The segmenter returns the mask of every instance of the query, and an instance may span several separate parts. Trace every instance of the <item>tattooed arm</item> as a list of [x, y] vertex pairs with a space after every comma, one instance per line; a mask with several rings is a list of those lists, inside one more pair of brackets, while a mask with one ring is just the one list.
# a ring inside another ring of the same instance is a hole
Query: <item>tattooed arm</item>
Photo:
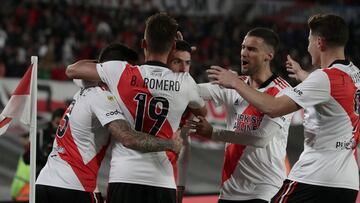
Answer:
[[143, 152], [155, 152], [169, 150], [174, 152], [179, 153], [182, 146], [182, 139], [180, 136], [180, 131], [175, 133], [174, 134], [171, 140], [169, 140], [158, 138], [152, 135], [137, 131], [131, 128], [130, 124], [124, 120], [115, 120], [106, 125], [110, 133], [117, 141], [121, 143], [126, 147]]

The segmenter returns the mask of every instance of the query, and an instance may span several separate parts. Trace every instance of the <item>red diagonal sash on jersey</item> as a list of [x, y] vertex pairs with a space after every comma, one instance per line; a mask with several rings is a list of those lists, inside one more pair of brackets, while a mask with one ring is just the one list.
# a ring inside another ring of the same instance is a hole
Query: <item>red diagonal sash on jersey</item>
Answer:
[[344, 72], [335, 68], [330, 69], [322, 69], [328, 76], [330, 81], [331, 89], [331, 96], [341, 105], [351, 121], [353, 128], [353, 136], [356, 144], [354, 145], [355, 150], [354, 155], [357, 161], [356, 145], [358, 143], [359, 135], [359, 116], [354, 111], [354, 97], [356, 93], [357, 89], [352, 80], [350, 76]]
[[[245, 145], [235, 144], [229, 144], [226, 149], [223, 169], [222, 176], [222, 184], [231, 177], [246, 147]], [[258, 128], [262, 119], [264, 115], [263, 113], [256, 109], [253, 105], [249, 104], [249, 106], [244, 110], [242, 114], [245, 116], [253, 116], [257, 117], [259, 122], [255, 123], [251, 122], [254, 120], [250, 119], [249, 118], [249, 122], [241, 121], [234, 121], [238, 123], [236, 125], [244, 129], [249, 129], [245, 126], [251, 126], [249, 127], [252, 131]], [[265, 91], [265, 92], [270, 95], [275, 96], [279, 91], [277, 88], [273, 87], [269, 88]]]
[[[127, 64], [120, 78], [119, 82], [117, 86], [118, 92], [123, 102], [130, 113], [134, 120], [136, 120], [135, 115], [136, 117], [137, 103], [135, 97], [140, 93], [146, 94], [147, 98], [145, 106], [146, 106], [143, 120], [143, 124], [142, 131], [148, 134], [154, 125], [157, 122], [150, 118], [147, 110], [149, 105], [150, 98], [154, 97], [153, 96], [148, 89], [148, 88], [143, 86], [144, 80], [141, 75], [137, 67], [134, 67], [129, 64]], [[167, 118], [162, 125], [156, 136], [160, 138], [169, 139], [173, 136], [173, 130]], [[176, 174], [176, 157], [175, 153], [169, 151], [165, 151], [174, 169], [174, 174]], [[133, 80], [136, 76], [136, 81]], [[131, 83], [136, 85], [130, 85]]]
[[233, 144], [229, 144], [226, 149], [225, 154], [224, 164], [222, 174], [222, 184], [230, 178], [234, 171], [236, 167], [238, 162], [242, 155], [246, 147], [245, 145]]
[[0, 121], [0, 128], [4, 127], [6, 125], [11, 122], [12, 119], [10, 118], [6, 118]]
[[[108, 147], [110, 142], [110, 137], [107, 144], [96, 154], [92, 160], [85, 164], [78, 148], [74, 140], [71, 130], [70, 124], [67, 125], [65, 133], [61, 138], [57, 135], [56, 140], [58, 147], [64, 149], [64, 151], [58, 153], [60, 157], [70, 165], [76, 175], [86, 191], [89, 192], [94, 192], [96, 185], [97, 175], [102, 161], [105, 155], [107, 147]], [[63, 127], [64, 123], [64, 119], [62, 119], [58, 127]], [[69, 109], [68, 109], [64, 116], [68, 113]]]
[[348, 98], [353, 98], [355, 94], [357, 89], [353, 83], [351, 78], [344, 72], [340, 70], [334, 68], [332, 69], [324, 69], [324, 71], [328, 76], [330, 81], [331, 89], [331, 96], [341, 105], [348, 115], [351, 121], [353, 127], [355, 128], [358, 120], [359, 116], [355, 114], [354, 109], [354, 100]]
[[[147, 87], [143, 87], [144, 81], [137, 67], [132, 67], [128, 63], [122, 74], [119, 81], [118, 86], [118, 92], [120, 96], [126, 107], [131, 114], [135, 121], [137, 105], [135, 98], [138, 93], [142, 93], [147, 95], [146, 106], [147, 108], [149, 105], [149, 100], [154, 96], [150, 92]], [[168, 120], [166, 120], [161, 127], [160, 131], [156, 135], [157, 137], [166, 138], [171, 138], [173, 134], [172, 128]], [[143, 132], [149, 133], [151, 129], [154, 125], [156, 121], [150, 118], [147, 111], [146, 107], [146, 112], [144, 113], [143, 124]], [[133, 77], [136, 77], [136, 86], [131, 86], [129, 81], [133, 80]]]

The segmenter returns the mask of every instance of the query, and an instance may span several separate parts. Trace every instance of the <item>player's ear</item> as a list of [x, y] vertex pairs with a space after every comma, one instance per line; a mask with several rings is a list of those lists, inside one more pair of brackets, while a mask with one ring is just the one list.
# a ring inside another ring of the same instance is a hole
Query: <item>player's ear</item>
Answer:
[[274, 53], [270, 52], [266, 54], [266, 56], [265, 60], [267, 61], [271, 61], [273, 59], [274, 55]]
[[320, 51], [325, 51], [326, 47], [326, 41], [324, 37], [320, 37], [320, 35], [317, 39], [317, 46], [319, 47]]
[[141, 44], [141, 48], [146, 49], [147, 47], [147, 43], [145, 39], [142, 39]]

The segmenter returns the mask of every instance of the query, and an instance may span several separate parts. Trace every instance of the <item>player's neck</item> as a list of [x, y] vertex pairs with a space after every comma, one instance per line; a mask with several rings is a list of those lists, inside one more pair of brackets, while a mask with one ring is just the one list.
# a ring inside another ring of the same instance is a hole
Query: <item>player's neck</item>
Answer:
[[145, 61], [157, 61], [161, 62], [165, 64], [167, 63], [168, 55], [169, 54], [162, 54], [148, 53], [146, 57], [145, 56]]
[[345, 59], [344, 48], [345, 47], [337, 47], [339, 48], [335, 48], [329, 49], [321, 53], [321, 68], [326, 68], [336, 60], [343, 60]]
[[258, 89], [262, 84], [270, 78], [273, 74], [270, 69], [270, 67], [268, 68], [264, 68], [262, 69], [258, 72], [254, 74], [249, 77], [249, 83], [250, 87], [255, 88], [253, 89]]

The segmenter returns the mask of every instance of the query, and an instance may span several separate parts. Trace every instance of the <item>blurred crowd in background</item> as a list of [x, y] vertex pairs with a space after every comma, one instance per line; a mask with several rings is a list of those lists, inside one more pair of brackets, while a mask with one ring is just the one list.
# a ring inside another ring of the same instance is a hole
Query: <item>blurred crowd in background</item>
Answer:
[[[31, 1], [14, 0], [10, 1], [2, 1], [0, 16], [0, 77], [21, 77], [26, 69], [31, 55], [39, 55], [39, 79], [68, 80], [64, 73], [67, 65], [77, 60], [82, 59], [96, 58], [101, 48], [112, 42], [120, 42], [134, 49], [141, 54], [140, 42], [143, 37], [144, 24], [145, 18], [158, 10], [151, 8], [139, 12], [140, 7], [145, 5], [134, 4], [130, 7], [124, 8], [119, 7], [115, 8], [84, 3], [80, 4], [75, 1]], [[204, 71], [209, 65], [219, 65], [237, 70], [240, 68], [240, 49], [243, 38], [247, 31], [256, 26], [264, 26], [272, 28], [279, 33], [281, 44], [278, 57], [273, 66], [283, 71], [286, 54], [290, 54], [305, 67], [310, 67], [310, 61], [307, 51], [307, 39], [308, 31], [305, 21], [300, 23], [288, 23], [283, 18], [288, 18], [290, 13], [300, 9], [307, 8], [307, 4], [312, 4], [312, 8], [330, 3], [335, 4], [341, 2], [343, 7], [350, 6], [359, 10], [359, 4], [355, 1], [347, 0], [345, 1], [295, 1], [292, 7], [287, 8], [275, 15], [258, 15], [249, 21], [249, 13], [256, 4], [256, 2], [244, 4], [231, 15], [192, 16], [173, 13], [178, 22], [185, 39], [198, 48], [193, 56], [192, 73], [197, 82], [203, 82], [207, 80]], [[349, 22], [351, 33], [348, 47], [346, 51], [351, 60], [359, 66], [360, 62], [360, 21], [353, 17]]]

